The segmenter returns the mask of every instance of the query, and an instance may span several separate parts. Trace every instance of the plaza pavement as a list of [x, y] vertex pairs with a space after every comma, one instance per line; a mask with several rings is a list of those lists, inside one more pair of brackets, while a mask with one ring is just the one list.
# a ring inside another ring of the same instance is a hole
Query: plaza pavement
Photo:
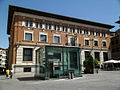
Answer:
[[97, 74], [83, 74], [83, 77], [75, 78], [71, 80], [67, 79], [58, 79], [52, 80], [54, 79], [48, 80], [39, 80], [34, 78], [30, 75], [14, 75], [13, 79], [7, 79], [4, 74], [4, 76], [0, 76], [0, 90], [120, 90], [120, 71], [101, 71]]

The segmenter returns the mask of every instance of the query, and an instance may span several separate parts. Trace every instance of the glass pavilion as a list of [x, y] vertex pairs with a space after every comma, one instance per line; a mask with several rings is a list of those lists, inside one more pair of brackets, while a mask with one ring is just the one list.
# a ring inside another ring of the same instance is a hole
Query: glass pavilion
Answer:
[[71, 72], [73, 73], [75, 77], [80, 76], [82, 76], [81, 71], [81, 57], [80, 55], [81, 51], [80, 47], [60, 46], [41, 46], [36, 52], [36, 61], [35, 76], [38, 77], [45, 78], [43, 79], [56, 78], [67, 77], [70, 71]]

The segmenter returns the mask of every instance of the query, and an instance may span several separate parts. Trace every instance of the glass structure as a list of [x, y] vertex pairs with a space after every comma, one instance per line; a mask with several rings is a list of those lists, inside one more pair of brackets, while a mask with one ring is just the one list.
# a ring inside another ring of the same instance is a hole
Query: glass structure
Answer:
[[42, 46], [41, 48], [36, 51], [36, 61], [35, 76], [38, 77], [44, 78], [47, 79], [52, 78], [56, 78], [67, 77], [70, 72], [71, 72], [75, 75], [73, 76], [81, 76], [81, 63], [80, 54], [81, 52], [79, 47], [73, 47], [57, 46]]

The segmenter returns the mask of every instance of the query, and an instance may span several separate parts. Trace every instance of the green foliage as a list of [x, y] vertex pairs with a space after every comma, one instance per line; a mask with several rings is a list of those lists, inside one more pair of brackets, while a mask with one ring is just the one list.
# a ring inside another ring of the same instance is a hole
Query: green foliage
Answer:
[[96, 59], [94, 59], [94, 65], [95, 67], [99, 65], [98, 62], [98, 60]]
[[89, 59], [84, 61], [83, 63], [85, 68], [85, 72], [88, 73], [93, 73], [93, 67], [94, 69], [97, 65], [98, 67], [98, 60], [97, 59], [93, 59], [92, 55], [90, 53]]

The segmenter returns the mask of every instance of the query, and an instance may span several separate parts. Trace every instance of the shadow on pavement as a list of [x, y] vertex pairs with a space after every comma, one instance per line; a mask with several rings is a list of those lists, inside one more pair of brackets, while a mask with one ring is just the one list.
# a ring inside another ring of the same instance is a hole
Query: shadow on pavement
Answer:
[[37, 81], [42, 80], [44, 79], [32, 77], [19, 77], [21, 78], [16, 78], [20, 81]]

